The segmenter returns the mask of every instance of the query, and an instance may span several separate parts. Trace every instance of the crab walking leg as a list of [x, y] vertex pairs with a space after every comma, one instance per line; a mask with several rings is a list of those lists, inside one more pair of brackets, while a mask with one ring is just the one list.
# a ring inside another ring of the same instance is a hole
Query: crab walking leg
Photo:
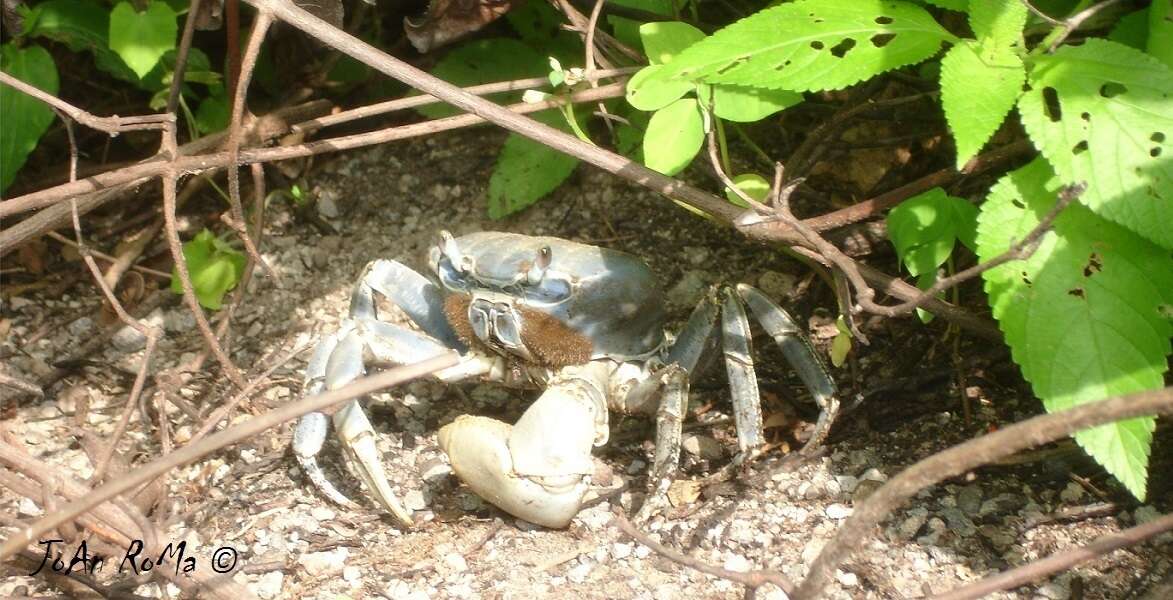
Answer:
[[722, 311], [722, 337], [724, 357], [730, 386], [739, 448], [739, 452], [734, 462], [738, 464], [752, 458], [752, 454], [762, 445], [764, 439], [759, 389], [752, 359], [751, 336], [748, 319], [739, 299], [731, 289], [725, 289]]
[[[298, 421], [293, 433], [292, 450], [303, 471], [314, 486], [335, 503], [349, 507], [357, 506], [338, 490], [325, 476], [317, 462], [316, 458], [324, 443], [329, 429], [329, 417], [320, 411], [303, 415]], [[325, 388], [327, 362], [338, 345], [339, 335], [334, 334], [325, 337], [320, 341], [307, 365], [305, 382], [302, 395], [306, 397], [320, 394]]]
[[840, 405], [834, 381], [806, 337], [790, 315], [761, 292], [751, 286], [740, 284], [737, 290], [759, 322], [780, 347], [786, 359], [809, 390], [820, 409], [820, 414], [813, 433], [803, 450], [817, 446], [825, 439], [839, 411]]
[[590, 448], [606, 443], [609, 432], [605, 392], [610, 368], [604, 360], [565, 368], [554, 377], [545, 391], [513, 426], [485, 417], [463, 415], [439, 431], [439, 444], [448, 455], [455, 473], [478, 495], [509, 513], [531, 522], [553, 528], [564, 528], [579, 510], [593, 467]]
[[636, 516], [636, 521], [646, 521], [653, 515], [668, 508], [667, 493], [677, 471], [682, 440], [682, 429], [687, 406], [689, 386], [689, 372], [679, 364], [669, 364], [650, 380], [656, 383], [655, 390], [659, 398], [659, 406], [656, 412], [656, 434], [653, 467], [649, 477], [649, 494]]

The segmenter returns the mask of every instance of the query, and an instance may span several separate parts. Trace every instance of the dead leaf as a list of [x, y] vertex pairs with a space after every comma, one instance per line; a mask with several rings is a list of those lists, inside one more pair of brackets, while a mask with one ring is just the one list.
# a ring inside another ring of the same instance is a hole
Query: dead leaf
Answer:
[[671, 483], [667, 492], [667, 496], [673, 507], [679, 507], [696, 501], [701, 492], [701, 482], [692, 480], [676, 480]]

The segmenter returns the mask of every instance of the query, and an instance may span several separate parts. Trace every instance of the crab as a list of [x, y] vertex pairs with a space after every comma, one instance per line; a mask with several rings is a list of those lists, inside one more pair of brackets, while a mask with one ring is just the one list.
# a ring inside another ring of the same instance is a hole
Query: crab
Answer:
[[[579, 511], [594, 471], [591, 449], [607, 443], [609, 412], [654, 415], [656, 430], [648, 496], [637, 519], [664, 508], [667, 491], [677, 469], [690, 382], [714, 354], [719, 336], [730, 386], [738, 447], [733, 465], [748, 462], [764, 444], [760, 399], [751, 351], [751, 335], [745, 305], [776, 342], [821, 411], [806, 449], [822, 443], [839, 409], [834, 381], [791, 316], [763, 293], [747, 285], [713, 287], [698, 304], [675, 339], [666, 333], [664, 303], [647, 263], [630, 254], [558, 238], [481, 231], [456, 238], [444, 231], [427, 256], [431, 279], [391, 259], [369, 262], [351, 295], [349, 315], [335, 332], [322, 338], [308, 364], [302, 394], [311, 395], [344, 386], [373, 368], [407, 364], [454, 350], [461, 354], [458, 364], [432, 375], [445, 383], [474, 380], [545, 389], [513, 425], [483, 416], [462, 415], [440, 429], [437, 436], [455, 474], [481, 497], [514, 516], [550, 528], [564, 528]], [[406, 526], [414, 525], [412, 513], [400, 503], [385, 476], [373, 429], [358, 400], [352, 400], [333, 414], [312, 413], [300, 418], [293, 435], [293, 452], [310, 482], [333, 502], [354, 506], [325, 476], [316, 459], [332, 421], [344, 452], [376, 501]], [[383, 295], [409, 318], [414, 328], [379, 319], [375, 294]]]

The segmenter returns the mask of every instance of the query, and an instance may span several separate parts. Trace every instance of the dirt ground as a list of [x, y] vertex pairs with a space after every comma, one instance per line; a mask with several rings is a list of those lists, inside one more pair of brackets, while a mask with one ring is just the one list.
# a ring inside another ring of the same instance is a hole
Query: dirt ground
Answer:
[[[289, 424], [166, 477], [166, 495], [152, 520], [169, 524], [168, 539], [188, 541], [203, 569], [217, 547], [231, 546], [240, 558], [234, 576], [261, 598], [735, 598], [741, 587], [675, 564], [607, 526], [614, 506], [639, 507], [651, 450], [652, 424], [647, 419], [612, 417], [612, 443], [595, 453], [627, 490], [605, 494], [562, 531], [522, 523], [479, 500], [451, 475], [434, 432], [460, 414], [483, 414], [513, 422], [536, 393], [485, 385], [448, 386], [419, 381], [376, 397], [370, 406], [391, 480], [424, 522], [407, 532], [375, 508], [349, 474], [334, 442], [325, 450], [325, 469], [363, 508], [348, 511], [311, 490], [288, 451]], [[260, 273], [235, 319], [233, 359], [254, 377], [291, 348], [309, 346], [344, 316], [350, 287], [366, 262], [379, 256], [418, 261], [442, 228], [456, 235], [488, 229], [564, 237], [633, 252], [647, 260], [665, 288], [674, 331], [708, 284], [750, 282], [791, 308], [825, 354], [833, 331], [834, 297], [822, 282], [778, 250], [753, 244], [666, 201], [585, 166], [537, 207], [504, 221], [488, 221], [483, 202], [494, 154], [485, 147], [504, 135], [480, 129], [326, 158], [310, 181], [321, 214], [338, 232], [324, 235], [279, 201], [271, 204], [263, 255], [282, 277], [281, 285]], [[965, 335], [947, 334], [945, 323], [873, 319], [864, 323], [872, 345], [855, 347], [853, 365], [834, 371], [847, 399], [864, 391], [865, 401], [840, 419], [822, 455], [793, 464], [778, 449], [734, 481], [714, 486], [644, 527], [659, 542], [730, 570], [769, 568], [798, 579], [855, 504], [895, 473], [931, 453], [1040, 411], [1003, 349]], [[917, 598], [935, 594], [1151, 519], [1171, 509], [1168, 429], [1157, 437], [1149, 503], [1139, 505], [1068, 442], [924, 491], [885, 524], [838, 573], [827, 595], [833, 598]], [[70, 433], [79, 395], [89, 399], [88, 429], [104, 436], [111, 432], [142, 355], [141, 340], [125, 331], [45, 400], [7, 401], [4, 426], [35, 456], [82, 480], [93, 468]], [[0, 351], [8, 372], [33, 381], [97, 330], [98, 296], [90, 285], [75, 285], [62, 295], [30, 292], [4, 300], [1, 317], [7, 330]], [[1158, 598], [1173, 576], [1173, 540], [1168, 537], [1114, 554], [998, 598]], [[725, 465], [735, 444], [723, 374], [717, 371], [694, 387], [689, 423], [682, 477], [699, 478]], [[780, 441], [817, 415], [806, 393], [767, 338], [760, 334], [755, 345], [768, 425]], [[190, 314], [174, 297], [152, 317], [169, 332], [154, 359], [163, 368], [187, 362], [203, 345]], [[277, 369], [270, 383], [232, 418], [237, 422], [297, 396], [308, 350]], [[57, 591], [20, 565], [0, 565], [0, 595], [56, 595]], [[182, 397], [204, 414], [228, 396], [221, 378], [199, 375], [183, 386]], [[157, 431], [136, 418], [120, 449], [135, 463], [160, 453]], [[45, 508], [0, 488], [0, 515], [25, 521]], [[171, 439], [182, 444], [199, 424], [170, 405]], [[106, 568], [97, 579], [113, 586], [134, 579]], [[154, 583], [133, 590], [144, 597], [161, 595]], [[763, 588], [765, 598], [784, 598], [777, 589]], [[875, 263], [892, 271], [895, 259]], [[963, 396], [973, 415], [964, 418]]]

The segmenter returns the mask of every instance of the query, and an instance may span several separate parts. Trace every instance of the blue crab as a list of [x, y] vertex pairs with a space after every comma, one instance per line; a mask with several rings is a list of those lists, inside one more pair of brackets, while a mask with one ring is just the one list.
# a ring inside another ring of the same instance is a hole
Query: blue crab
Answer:
[[[459, 364], [433, 375], [444, 382], [476, 380], [545, 389], [513, 426], [487, 417], [463, 415], [441, 428], [438, 437], [456, 475], [481, 497], [517, 517], [552, 528], [565, 527], [578, 512], [594, 471], [591, 448], [607, 443], [609, 411], [653, 415], [656, 422], [655, 447], [650, 476], [651, 491], [638, 516], [644, 517], [661, 508], [678, 462], [690, 381], [720, 339], [731, 391], [738, 442], [735, 464], [749, 459], [765, 440], [745, 305], [778, 344], [821, 410], [808, 447], [822, 442], [839, 408], [834, 382], [793, 319], [759, 290], [747, 285], [713, 288], [699, 303], [674, 341], [666, 333], [662, 298], [648, 265], [629, 254], [563, 239], [484, 231], [456, 238], [444, 231], [428, 257], [430, 279], [393, 260], [371, 261], [351, 294], [350, 313], [338, 330], [322, 339], [308, 365], [303, 394], [310, 395], [345, 385], [372, 368], [410, 363], [455, 349], [461, 356]], [[332, 421], [348, 458], [376, 501], [407, 526], [413, 525], [412, 515], [397, 499], [384, 474], [372, 427], [357, 399], [334, 413]], [[293, 452], [312, 483], [334, 502], [353, 505], [324, 475], [315, 458], [326, 439], [330, 418], [318, 412], [302, 417], [294, 431]], [[380, 320], [376, 307], [376, 293], [396, 304], [417, 327], [413, 328]]]

